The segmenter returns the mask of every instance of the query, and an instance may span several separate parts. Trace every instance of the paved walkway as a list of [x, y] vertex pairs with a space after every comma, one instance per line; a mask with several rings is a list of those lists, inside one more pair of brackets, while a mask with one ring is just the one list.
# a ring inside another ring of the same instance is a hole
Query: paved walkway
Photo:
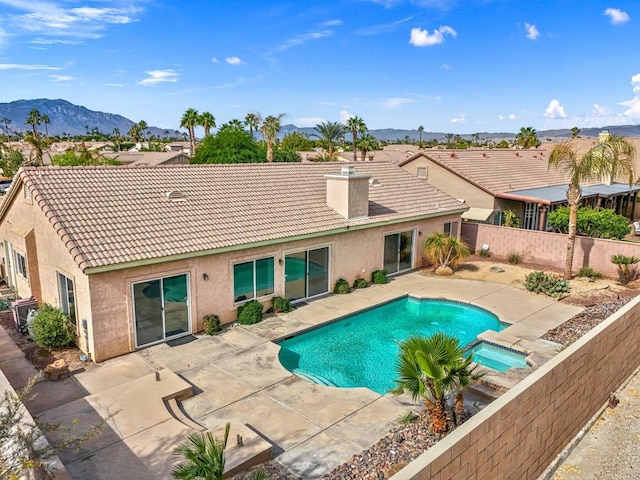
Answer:
[[[52, 422], [67, 422], [79, 418], [81, 426], [109, 416], [107, 432], [88, 443], [83, 454], [74, 453], [61, 457], [72, 477], [105, 480], [128, 478], [146, 479], [169, 478], [174, 460], [170, 452], [193, 430], [162, 410], [163, 399], [182, 394], [182, 412], [207, 429], [218, 430], [227, 422], [247, 424], [273, 445], [273, 453], [279, 462], [306, 479], [318, 478], [353, 454], [373, 444], [393, 426], [399, 416], [415, 406], [407, 397], [382, 396], [365, 389], [341, 389], [316, 385], [291, 374], [278, 361], [279, 347], [271, 341], [380, 303], [408, 294], [423, 298], [446, 298], [470, 303], [490, 310], [512, 326], [498, 333], [485, 333], [489, 340], [530, 352], [535, 362], [541, 362], [557, 353], [555, 346], [538, 339], [541, 333], [562, 323], [581, 310], [541, 296], [535, 296], [507, 285], [452, 278], [436, 278], [415, 272], [394, 278], [389, 284], [356, 291], [346, 296], [329, 296], [298, 307], [293, 312], [268, 319], [257, 325], [236, 327], [214, 336], [199, 335], [195, 341], [175, 346], [164, 343], [99, 364], [60, 382], [38, 382], [34, 389], [39, 394], [28, 406], [38, 418]], [[19, 388], [34, 371], [16, 351], [6, 347], [13, 355], [11, 362], [0, 361], [0, 366], [15, 386]], [[508, 387], [529, 373], [529, 368], [510, 375], [496, 375], [494, 381]], [[185, 399], [184, 385], [193, 387], [194, 396]], [[228, 448], [228, 456], [237, 455], [239, 446]], [[161, 382], [155, 382], [155, 371], [160, 371]]]

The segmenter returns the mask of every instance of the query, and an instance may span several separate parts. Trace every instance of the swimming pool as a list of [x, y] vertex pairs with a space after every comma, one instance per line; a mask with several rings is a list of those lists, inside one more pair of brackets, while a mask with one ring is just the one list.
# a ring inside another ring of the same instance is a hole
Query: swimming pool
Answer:
[[279, 360], [287, 370], [317, 383], [348, 388], [365, 387], [383, 395], [395, 386], [396, 371], [395, 366], [398, 349], [397, 342], [413, 335], [429, 336], [436, 332], [443, 331], [458, 338], [463, 346], [474, 341], [479, 333], [488, 330], [500, 331], [503, 327], [497, 316], [483, 309], [466, 304], [443, 300], [422, 300], [409, 297], [404, 297], [282, 341], [277, 343], [281, 346]]

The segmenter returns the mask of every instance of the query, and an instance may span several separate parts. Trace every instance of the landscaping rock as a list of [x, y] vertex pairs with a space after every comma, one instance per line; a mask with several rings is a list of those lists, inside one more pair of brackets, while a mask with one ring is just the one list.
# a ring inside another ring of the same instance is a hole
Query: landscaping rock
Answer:
[[65, 378], [69, 376], [69, 369], [68, 365], [64, 359], [59, 359], [50, 364], [45, 367], [44, 371], [44, 375], [46, 379], [53, 381], [59, 380], [61, 378]]
[[497, 266], [492, 266], [490, 269], [491, 272], [496, 273], [503, 273], [506, 271], [502, 268]]

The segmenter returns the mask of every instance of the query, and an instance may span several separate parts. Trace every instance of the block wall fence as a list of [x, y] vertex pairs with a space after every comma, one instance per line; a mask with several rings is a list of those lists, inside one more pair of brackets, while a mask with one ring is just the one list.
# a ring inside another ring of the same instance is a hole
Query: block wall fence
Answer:
[[618, 389], [640, 365], [640, 296], [556, 356], [392, 477], [392, 480], [536, 480], [588, 422], [603, 406], [611, 393]]
[[[469, 246], [472, 251], [479, 252], [484, 244], [489, 246], [492, 257], [504, 259], [511, 253], [521, 254], [523, 263], [545, 265], [562, 270], [565, 264], [567, 241], [567, 235], [556, 233], [463, 222], [461, 228], [461, 236]], [[574, 274], [583, 266], [589, 266], [611, 278], [617, 278], [617, 267], [610, 262], [610, 257], [614, 254], [632, 255], [640, 257], [640, 243], [636, 243], [576, 236], [573, 268]]]

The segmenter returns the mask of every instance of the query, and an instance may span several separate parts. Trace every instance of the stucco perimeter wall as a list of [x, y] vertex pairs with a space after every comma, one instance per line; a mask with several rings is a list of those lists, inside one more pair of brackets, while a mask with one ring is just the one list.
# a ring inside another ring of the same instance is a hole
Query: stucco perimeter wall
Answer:
[[640, 363], [640, 297], [609, 318], [584, 337], [563, 351], [422, 455], [394, 476], [391, 480], [445, 480], [516, 479], [520, 480], [537, 479], [554, 459], [605, 403], [610, 393], [616, 390], [634, 371]]
[[[342, 277], [351, 284], [358, 276], [370, 280], [372, 271], [383, 267], [384, 238], [386, 234], [410, 230], [415, 230], [415, 240], [413, 268], [425, 266], [422, 254], [424, 239], [431, 233], [443, 231], [444, 222], [460, 220], [458, 214], [417, 221], [357, 230], [348, 230], [343, 233], [223, 253], [192, 257], [184, 260], [161, 263], [89, 275], [92, 311], [92, 323], [91, 327], [94, 343], [93, 360], [100, 361], [135, 350], [134, 320], [132, 296], [132, 283], [174, 275], [189, 274], [189, 284], [191, 332], [200, 332], [203, 328], [203, 315], [218, 314], [223, 324], [236, 321], [238, 304], [234, 303], [233, 282], [233, 264], [274, 256], [274, 295], [285, 296], [284, 259], [287, 254], [324, 247], [330, 247], [329, 290], [332, 291], [336, 280]], [[271, 304], [271, 295], [259, 299], [268, 308]]]
[[[492, 257], [505, 258], [511, 253], [519, 253], [522, 257], [522, 261], [526, 263], [533, 263], [561, 269], [565, 266], [567, 242], [567, 235], [563, 234], [522, 229], [502, 227], [468, 222], [463, 222], [461, 229], [461, 236], [469, 245], [473, 251], [479, 252], [483, 244], [489, 245]], [[614, 254], [632, 255], [640, 257], [640, 244], [613, 240], [598, 239], [576, 236], [573, 270], [575, 274], [582, 266], [589, 266], [612, 278], [617, 278], [617, 267], [610, 262], [610, 257]]]

